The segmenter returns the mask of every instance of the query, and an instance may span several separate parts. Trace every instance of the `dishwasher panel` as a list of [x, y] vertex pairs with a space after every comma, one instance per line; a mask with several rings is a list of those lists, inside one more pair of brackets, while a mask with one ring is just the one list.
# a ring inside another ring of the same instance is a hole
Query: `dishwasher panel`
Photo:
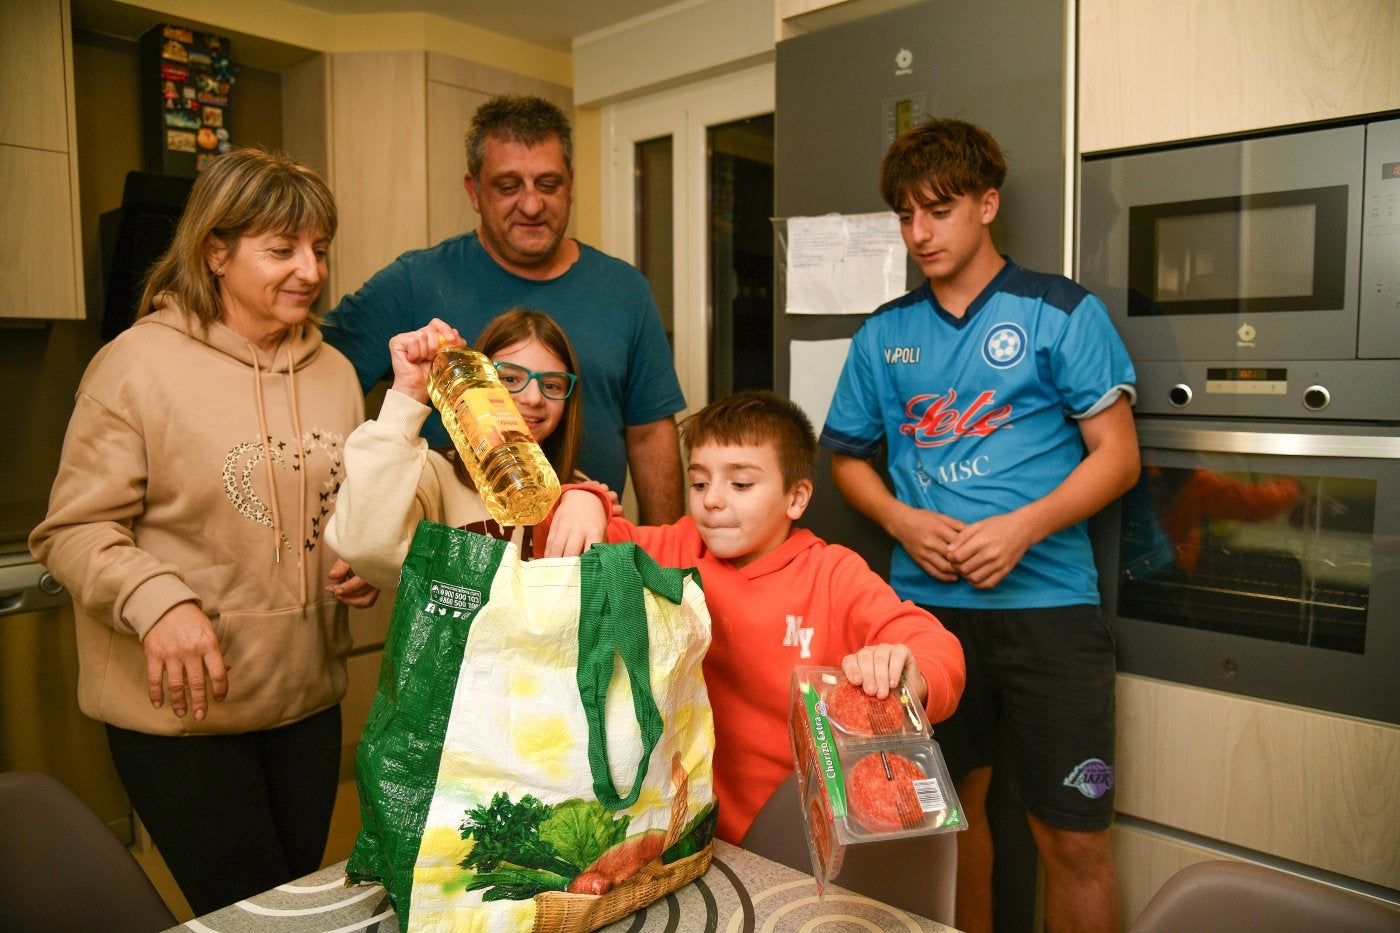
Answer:
[[0, 554], [0, 771], [25, 770], [46, 773], [61, 781], [102, 817], [128, 845], [134, 840], [131, 807], [112, 765], [102, 724], [81, 714], [77, 702], [78, 666], [71, 596], [26, 552]]

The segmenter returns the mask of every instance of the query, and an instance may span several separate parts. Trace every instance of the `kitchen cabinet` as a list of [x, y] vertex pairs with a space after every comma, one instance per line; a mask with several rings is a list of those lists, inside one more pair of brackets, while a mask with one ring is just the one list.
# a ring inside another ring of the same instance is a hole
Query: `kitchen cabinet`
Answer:
[[1209, 2], [1162, 2], [1158, 0], [1078, 0], [1079, 151], [1089, 153], [1339, 119], [1400, 108], [1400, 76], [1395, 50], [1400, 47], [1400, 5], [1391, 0], [1216, 0]]
[[0, 318], [84, 318], [80, 220], [79, 216], [70, 9], [69, 0], [5, 0], [0, 5]]
[[1121, 673], [1118, 678], [1117, 811], [1127, 819], [1114, 828], [1113, 847], [1121, 878], [1125, 915], [1131, 918], [1166, 879], [1185, 865], [1208, 858], [1240, 857], [1249, 852], [1282, 859], [1387, 888], [1400, 889], [1400, 727]]
[[569, 88], [431, 51], [326, 53], [299, 65], [283, 75], [284, 141], [292, 155], [323, 171], [337, 201], [340, 225], [332, 252], [329, 303], [333, 305], [406, 250], [423, 248], [477, 226], [463, 183], [466, 166], [464, 136], [477, 106], [498, 94], [537, 94], [571, 112], [572, 98]]

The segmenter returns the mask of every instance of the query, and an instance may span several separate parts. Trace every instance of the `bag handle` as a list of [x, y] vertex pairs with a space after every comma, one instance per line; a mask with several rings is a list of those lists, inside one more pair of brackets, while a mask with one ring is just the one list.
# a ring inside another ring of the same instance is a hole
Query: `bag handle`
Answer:
[[[596, 545], [580, 557], [581, 584], [577, 682], [588, 727], [588, 756], [595, 797], [609, 810], [625, 809], [637, 801], [652, 753], [665, 726], [653, 696], [649, 668], [649, 634], [643, 587], [679, 605], [688, 571], [662, 568], [633, 542], [610, 545]], [[630, 680], [635, 714], [640, 728], [643, 748], [634, 783], [626, 797], [620, 795], [612, 779], [606, 743], [606, 699], [617, 656], [621, 656]]]

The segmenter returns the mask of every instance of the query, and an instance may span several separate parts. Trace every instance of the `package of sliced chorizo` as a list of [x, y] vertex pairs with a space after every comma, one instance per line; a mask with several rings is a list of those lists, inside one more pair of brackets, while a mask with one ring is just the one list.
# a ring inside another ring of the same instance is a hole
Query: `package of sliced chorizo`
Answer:
[[903, 685], [882, 700], [849, 683], [839, 668], [800, 666], [794, 669], [791, 688], [790, 733], [808, 844], [819, 892], [838, 874], [848, 845], [964, 829], [961, 809], [945, 763], [918, 702]]

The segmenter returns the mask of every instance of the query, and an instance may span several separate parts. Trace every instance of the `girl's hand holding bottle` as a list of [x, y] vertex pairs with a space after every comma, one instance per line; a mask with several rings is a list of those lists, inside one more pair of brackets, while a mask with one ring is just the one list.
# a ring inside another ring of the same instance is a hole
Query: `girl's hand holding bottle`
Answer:
[[428, 404], [428, 383], [431, 364], [441, 346], [464, 347], [466, 343], [457, 330], [440, 319], [435, 318], [422, 328], [394, 336], [389, 342], [393, 380], [391, 388], [424, 404]]

